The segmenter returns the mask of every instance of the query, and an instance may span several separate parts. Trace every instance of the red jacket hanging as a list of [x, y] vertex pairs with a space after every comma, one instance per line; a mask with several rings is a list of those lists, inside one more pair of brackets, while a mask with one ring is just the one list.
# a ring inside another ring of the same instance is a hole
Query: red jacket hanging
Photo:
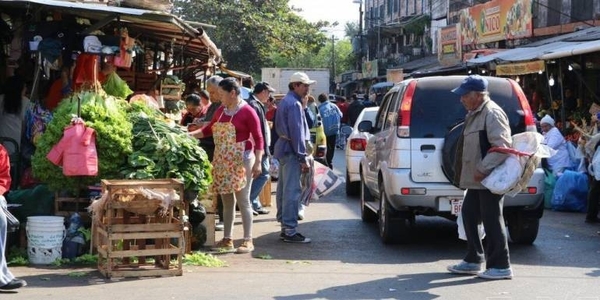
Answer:
[[95, 138], [95, 131], [91, 128], [85, 126], [84, 122], [80, 119], [75, 119], [70, 126], [65, 128], [62, 139], [52, 148], [47, 157], [51, 162], [58, 166], [62, 165], [63, 169], [63, 174], [67, 176], [96, 176], [98, 173], [98, 161]]
[[9, 189], [10, 191], [11, 183], [10, 166], [9, 155], [6, 149], [0, 143], [0, 196], [4, 195]]

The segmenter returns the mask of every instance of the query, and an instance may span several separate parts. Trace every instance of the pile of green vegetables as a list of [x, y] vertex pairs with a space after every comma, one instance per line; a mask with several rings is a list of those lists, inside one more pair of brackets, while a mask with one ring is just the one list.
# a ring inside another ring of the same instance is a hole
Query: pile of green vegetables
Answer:
[[120, 98], [125, 99], [131, 94], [133, 94], [133, 92], [129, 87], [126, 81], [120, 78], [116, 72], [111, 72], [107, 77], [103, 85], [102, 86], [105, 92], [110, 95]]
[[158, 111], [149, 108], [144, 104], [133, 102], [128, 110], [127, 117], [133, 125], [132, 133], [133, 137], [132, 145], [134, 150], [127, 158], [127, 162], [121, 172], [122, 176], [128, 179], [176, 178], [183, 181], [187, 190], [203, 193], [207, 191], [212, 181], [211, 171], [212, 167], [205, 151], [198, 145], [198, 141], [189, 135], [179, 126], [165, 122], [164, 116]]
[[[47, 125], [46, 130], [40, 139], [32, 159], [32, 164], [34, 175], [43, 182], [47, 183], [50, 189], [55, 191], [66, 190], [77, 192], [82, 188], [100, 182], [100, 179], [112, 179], [120, 177], [120, 170], [127, 156], [132, 152], [132, 124], [128, 121], [124, 110], [120, 108], [123, 101], [107, 95], [103, 90], [96, 91], [83, 91], [75, 94], [69, 98], [62, 100], [54, 113], [52, 121]], [[63, 174], [61, 167], [52, 164], [46, 157], [49, 152], [62, 138], [64, 129], [70, 124], [73, 117], [77, 115], [78, 105], [78, 99], [81, 104], [81, 117], [85, 122], [86, 126], [93, 128], [96, 133], [96, 145], [98, 156], [99, 172], [97, 177], [68, 177]]]

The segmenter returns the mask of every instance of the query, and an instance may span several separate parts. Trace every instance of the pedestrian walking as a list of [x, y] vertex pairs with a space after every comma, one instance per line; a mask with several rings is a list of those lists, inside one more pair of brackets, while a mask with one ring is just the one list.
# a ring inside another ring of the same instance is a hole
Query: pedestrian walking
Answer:
[[323, 121], [324, 131], [326, 137], [327, 147], [326, 158], [327, 166], [331, 169], [333, 169], [333, 165], [332, 162], [335, 151], [335, 147], [339, 132], [341, 127], [341, 123], [342, 113], [338, 107], [334, 104], [329, 101], [328, 97], [325, 93], [321, 93], [318, 97], [320, 104], [318, 108]]
[[[460, 96], [460, 100], [468, 112], [465, 119], [463, 131], [457, 145], [454, 181], [458, 183], [459, 187], [467, 190], [461, 212], [467, 240], [468, 250], [464, 259], [460, 263], [447, 267], [451, 273], [476, 275], [481, 278], [490, 279], [511, 279], [513, 274], [510, 264], [508, 247], [503, 214], [504, 195], [494, 194], [482, 185], [481, 181], [506, 159], [508, 155], [496, 152], [486, 153], [492, 147], [510, 147], [512, 143], [511, 133], [507, 116], [504, 112], [489, 96], [487, 89], [488, 83], [486, 79], [478, 75], [470, 75], [459, 86], [451, 91]], [[478, 232], [478, 225], [482, 221], [487, 235], [485, 252]], [[482, 273], [482, 264], [485, 260], [486, 268]]]

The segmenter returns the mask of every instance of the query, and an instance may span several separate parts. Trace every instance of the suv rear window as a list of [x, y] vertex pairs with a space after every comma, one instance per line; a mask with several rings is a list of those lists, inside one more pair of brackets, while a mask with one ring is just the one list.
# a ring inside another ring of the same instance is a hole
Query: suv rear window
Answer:
[[[411, 113], [410, 138], [443, 138], [450, 129], [464, 120], [466, 113], [464, 107], [460, 102], [460, 97], [450, 91], [462, 83], [463, 77], [452, 78], [452, 77], [436, 78], [427, 78], [419, 79], [413, 98]], [[525, 127], [522, 109], [516, 96], [513, 92], [510, 84], [507, 80], [500, 78], [489, 78], [489, 84], [490, 98], [498, 104], [507, 114], [511, 126], [512, 134], [519, 133], [525, 131]]]

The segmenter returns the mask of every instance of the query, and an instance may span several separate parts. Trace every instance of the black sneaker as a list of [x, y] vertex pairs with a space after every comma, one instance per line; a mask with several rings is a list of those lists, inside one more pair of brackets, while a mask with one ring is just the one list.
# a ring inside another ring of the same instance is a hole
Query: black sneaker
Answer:
[[284, 241], [283, 240], [285, 239], [285, 235], [286, 236], [284, 232], [281, 232], [279, 236], [280, 240]]
[[310, 243], [311, 241], [311, 239], [305, 237], [299, 233], [295, 233], [295, 234], [290, 236], [285, 234], [284, 235], [283, 240], [284, 242], [293, 243]]
[[26, 286], [27, 284], [25, 280], [17, 279], [15, 278], [7, 284], [0, 286], [0, 290], [12, 290], [20, 288]]

